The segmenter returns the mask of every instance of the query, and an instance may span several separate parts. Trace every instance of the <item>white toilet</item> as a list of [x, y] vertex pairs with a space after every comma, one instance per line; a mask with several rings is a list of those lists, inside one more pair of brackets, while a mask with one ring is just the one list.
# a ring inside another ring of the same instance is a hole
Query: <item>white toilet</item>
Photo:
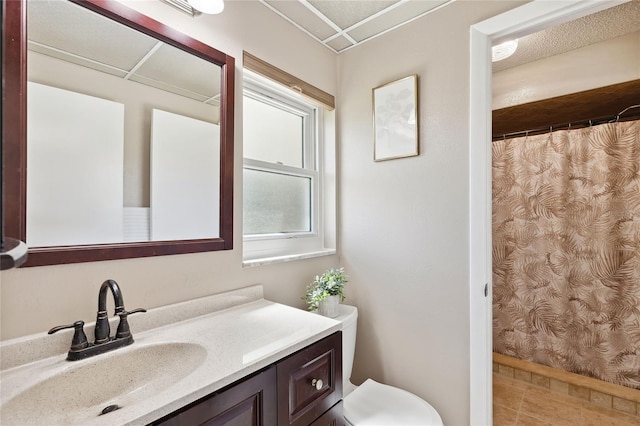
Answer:
[[358, 426], [394, 426], [417, 425], [423, 426], [443, 424], [440, 416], [432, 406], [422, 399], [407, 391], [368, 379], [360, 386], [353, 385], [350, 380], [354, 358], [358, 312], [356, 307], [341, 304], [339, 314], [335, 319], [342, 322], [343, 350], [343, 412], [347, 425]]

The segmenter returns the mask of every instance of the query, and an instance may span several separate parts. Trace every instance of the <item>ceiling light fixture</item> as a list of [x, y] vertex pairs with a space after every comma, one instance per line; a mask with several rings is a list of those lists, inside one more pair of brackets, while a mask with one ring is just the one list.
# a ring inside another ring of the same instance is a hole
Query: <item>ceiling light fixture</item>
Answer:
[[516, 50], [518, 46], [518, 39], [510, 40], [499, 44], [492, 47], [492, 62], [496, 62], [507, 58], [511, 56]]
[[203, 13], [208, 14], [218, 14], [222, 12], [224, 8], [224, 0], [188, 0], [189, 4], [195, 9]]

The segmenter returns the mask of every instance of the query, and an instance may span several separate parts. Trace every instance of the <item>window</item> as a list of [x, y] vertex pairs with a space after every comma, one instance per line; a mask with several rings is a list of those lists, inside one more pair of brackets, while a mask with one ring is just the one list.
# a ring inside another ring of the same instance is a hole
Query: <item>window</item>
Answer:
[[244, 261], [306, 254], [324, 250], [322, 207], [322, 136], [323, 110], [305, 100], [292, 91], [274, 84], [252, 72], [245, 70], [243, 98], [243, 209]]

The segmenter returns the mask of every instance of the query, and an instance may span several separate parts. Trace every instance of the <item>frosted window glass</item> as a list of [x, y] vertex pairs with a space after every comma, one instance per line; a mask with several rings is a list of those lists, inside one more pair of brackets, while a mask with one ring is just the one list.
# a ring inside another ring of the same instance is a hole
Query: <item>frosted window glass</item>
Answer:
[[303, 117], [257, 100], [245, 96], [243, 107], [244, 121], [243, 132], [243, 143], [244, 157], [276, 164], [282, 164], [295, 167], [304, 167], [303, 160]]
[[271, 172], [248, 169], [244, 169], [244, 235], [276, 233], [311, 232], [311, 179], [307, 177], [294, 176]]

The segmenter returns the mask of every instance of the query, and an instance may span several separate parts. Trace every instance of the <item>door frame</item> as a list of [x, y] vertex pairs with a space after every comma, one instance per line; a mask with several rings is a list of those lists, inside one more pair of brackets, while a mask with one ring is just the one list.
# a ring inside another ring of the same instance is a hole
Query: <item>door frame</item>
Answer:
[[492, 278], [491, 167], [491, 139], [492, 97], [491, 44], [520, 37], [625, 3], [631, 0], [567, 0], [557, 1], [536, 0], [470, 26], [470, 87], [469, 116], [469, 228], [470, 372], [470, 425], [492, 425]]

